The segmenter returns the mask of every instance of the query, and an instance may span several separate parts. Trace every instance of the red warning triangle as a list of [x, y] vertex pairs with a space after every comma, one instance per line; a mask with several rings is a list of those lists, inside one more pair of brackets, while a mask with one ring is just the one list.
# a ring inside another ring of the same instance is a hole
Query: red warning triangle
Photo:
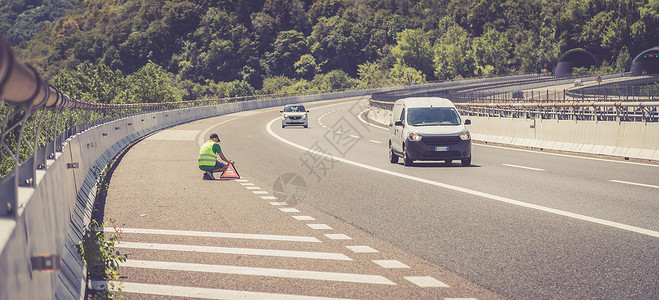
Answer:
[[220, 178], [232, 178], [239, 179], [240, 177], [240, 176], [236, 170], [233, 163], [229, 163], [227, 167], [223, 173], [221, 174]]

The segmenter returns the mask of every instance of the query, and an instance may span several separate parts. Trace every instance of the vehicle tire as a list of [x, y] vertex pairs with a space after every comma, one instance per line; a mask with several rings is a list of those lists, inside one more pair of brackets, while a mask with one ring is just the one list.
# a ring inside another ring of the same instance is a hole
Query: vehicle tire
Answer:
[[308, 125], [304, 125], [304, 128], [308, 128]]
[[403, 149], [403, 155], [404, 165], [407, 166], [412, 166], [413, 164], [413, 160], [410, 159], [407, 151], [404, 146]]
[[447, 164], [451, 164], [452, 162], [452, 160], [448, 159], [443, 161], [445, 162], [443, 163]]
[[471, 156], [467, 157], [469, 158], [463, 159], [461, 161], [463, 167], [467, 167], [471, 165]]
[[398, 155], [395, 154], [390, 143], [389, 148], [389, 157], [390, 163], [395, 164], [393, 163], [398, 163], [399, 159]]
[[285, 128], [285, 125], [282, 124], [282, 128]]

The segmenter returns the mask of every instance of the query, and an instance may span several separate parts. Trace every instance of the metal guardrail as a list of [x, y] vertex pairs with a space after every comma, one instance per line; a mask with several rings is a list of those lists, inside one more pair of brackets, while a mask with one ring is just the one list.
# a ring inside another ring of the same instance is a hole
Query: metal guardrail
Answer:
[[637, 122], [659, 122], [659, 102], [558, 102], [536, 103], [454, 103], [462, 115], [516, 118], [529, 118], [565, 120], [598, 121]]

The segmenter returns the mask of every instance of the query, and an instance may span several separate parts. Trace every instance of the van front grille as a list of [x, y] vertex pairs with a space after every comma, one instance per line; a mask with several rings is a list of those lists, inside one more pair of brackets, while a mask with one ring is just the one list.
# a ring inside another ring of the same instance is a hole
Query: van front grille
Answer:
[[435, 137], [429, 137], [425, 136], [421, 139], [423, 143], [429, 146], [442, 146], [457, 145], [460, 141], [460, 137], [458, 136]]

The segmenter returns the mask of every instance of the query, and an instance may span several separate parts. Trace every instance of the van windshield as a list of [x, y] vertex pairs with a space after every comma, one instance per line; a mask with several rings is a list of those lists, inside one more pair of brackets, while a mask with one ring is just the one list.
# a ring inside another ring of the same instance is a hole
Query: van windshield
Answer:
[[429, 108], [409, 108], [407, 116], [407, 124], [414, 126], [426, 126], [449, 125], [460, 125], [461, 123], [460, 117], [455, 109], [450, 107], [433, 107]]
[[306, 111], [304, 106], [302, 105], [297, 105], [293, 106], [286, 106], [284, 110], [284, 112], [304, 112]]

